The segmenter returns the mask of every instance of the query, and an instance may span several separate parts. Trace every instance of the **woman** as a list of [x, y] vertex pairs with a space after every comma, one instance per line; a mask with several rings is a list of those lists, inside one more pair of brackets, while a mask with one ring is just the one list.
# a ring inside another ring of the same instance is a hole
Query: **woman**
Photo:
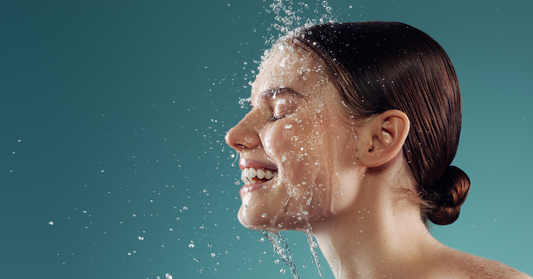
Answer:
[[282, 38], [266, 53], [252, 88], [250, 103], [252, 109], [226, 136], [227, 143], [239, 153], [244, 185], [240, 191], [242, 203], [238, 216], [241, 223], [250, 229], [281, 230], [312, 230], [336, 278], [532, 278], [501, 263], [456, 251], [441, 244], [428, 233], [428, 220], [439, 225], [451, 224], [457, 219], [470, 187], [469, 177], [458, 168], [450, 165], [456, 153], [461, 126], [461, 98], [457, 79], [453, 66], [441, 46], [423, 32], [406, 24], [391, 22], [360, 22], [356, 23], [331, 23], [306, 27], [295, 31]]

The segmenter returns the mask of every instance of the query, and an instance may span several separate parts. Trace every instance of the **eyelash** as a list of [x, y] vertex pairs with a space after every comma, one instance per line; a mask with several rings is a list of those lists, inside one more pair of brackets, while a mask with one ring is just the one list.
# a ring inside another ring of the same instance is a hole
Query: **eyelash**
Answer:
[[278, 120], [282, 119], [286, 117], [285, 115], [278, 117], [277, 118], [274, 114], [269, 120], [272, 122], [274, 122]]

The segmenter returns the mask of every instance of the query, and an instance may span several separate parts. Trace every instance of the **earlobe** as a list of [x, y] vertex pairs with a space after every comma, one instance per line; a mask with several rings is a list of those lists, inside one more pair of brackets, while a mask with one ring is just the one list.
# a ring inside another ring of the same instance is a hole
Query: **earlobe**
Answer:
[[367, 150], [361, 159], [363, 164], [368, 167], [376, 167], [385, 164], [394, 158], [402, 148], [409, 131], [409, 120], [406, 114], [398, 110], [389, 110], [377, 116], [368, 123], [366, 129], [367, 129], [366, 134], [368, 140], [366, 142], [368, 146], [363, 150]]

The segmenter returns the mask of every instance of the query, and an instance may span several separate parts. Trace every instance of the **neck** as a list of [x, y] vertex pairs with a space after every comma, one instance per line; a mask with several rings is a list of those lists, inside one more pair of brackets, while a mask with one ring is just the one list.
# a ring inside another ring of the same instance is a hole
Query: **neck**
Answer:
[[[420, 211], [416, 206], [408, 205], [406, 201], [391, 191], [380, 192], [378, 188], [366, 187], [372, 189], [366, 193], [357, 193], [360, 198], [345, 210], [321, 223], [313, 225], [313, 231], [323, 253], [331, 267], [337, 279], [346, 278], [427, 278], [427, 271], [424, 267], [431, 267], [431, 261], [444, 251], [444, 246], [434, 239], [429, 233], [420, 218]], [[393, 187], [382, 187], [387, 190]]]

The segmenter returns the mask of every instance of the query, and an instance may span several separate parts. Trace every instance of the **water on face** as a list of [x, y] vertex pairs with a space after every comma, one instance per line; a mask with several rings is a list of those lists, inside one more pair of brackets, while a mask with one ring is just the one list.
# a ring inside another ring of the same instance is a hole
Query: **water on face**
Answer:
[[[290, 36], [295, 28], [333, 21], [332, 10], [327, 1], [318, 2], [311, 6], [300, 1], [296, 7], [292, 1], [274, 0], [268, 7], [264, 7], [266, 12], [275, 14], [274, 18], [277, 22], [270, 25], [267, 29], [268, 37], [264, 36], [266, 44], [274, 45], [278, 39], [284, 36]], [[260, 232], [271, 241], [274, 251], [287, 266], [293, 275], [293, 278], [300, 278], [287, 243], [280, 232], [274, 232], [261, 229]], [[318, 269], [318, 273], [322, 278], [324, 275], [317, 251], [318, 245], [309, 224], [306, 230], [306, 236], [312, 256], [312, 261]], [[310, 189], [307, 193], [308, 197], [304, 196], [305, 204], [309, 207], [313, 198], [313, 189], [317, 187], [314, 183], [307, 183], [303, 182], [302, 185], [298, 184], [297, 187], [306, 187]], [[304, 223], [308, 221], [307, 211], [303, 208], [299, 208], [301, 213], [297, 213], [298, 219]], [[278, 66], [286, 69], [290, 69], [292, 65], [284, 58]], [[298, 73], [304, 76], [302, 80], [306, 80], [304, 73], [312, 70], [307, 67], [297, 68]], [[294, 154], [283, 154], [282, 159], [282, 163], [286, 160], [294, 160]], [[250, 100], [250, 98], [244, 98], [238, 102], [242, 109]], [[295, 124], [287, 124], [282, 127], [288, 131], [295, 128]], [[277, 47], [285, 47], [289, 53], [294, 51], [292, 47], [281, 44]], [[261, 219], [272, 218], [270, 214], [262, 213]], [[262, 58], [263, 63], [270, 55], [269, 49]], [[285, 268], [280, 268], [280, 273], [285, 274]], [[321, 164], [317, 161], [312, 163], [317, 167]], [[276, 36], [273, 34], [274, 30], [280, 31]], [[309, 13], [310, 17], [303, 17], [305, 13]], [[303, 161], [301, 157], [298, 157], [297, 162]], [[321, 10], [326, 10], [317, 17]], [[308, 175], [316, 177], [316, 173]], [[278, 224], [278, 228], [282, 228], [282, 224]], [[255, 75], [256, 71], [252, 71], [252, 75]], [[302, 156], [308, 155], [304, 152]], [[319, 113], [321, 108], [318, 108]], [[318, 142], [315, 147], [318, 147]]]

